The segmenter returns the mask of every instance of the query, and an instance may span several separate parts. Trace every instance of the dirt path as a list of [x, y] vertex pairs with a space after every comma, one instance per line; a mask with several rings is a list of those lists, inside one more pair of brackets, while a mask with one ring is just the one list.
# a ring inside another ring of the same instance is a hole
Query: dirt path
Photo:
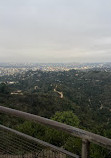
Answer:
[[63, 96], [63, 92], [60, 92], [56, 90], [57, 86], [54, 88], [54, 92], [56, 92], [60, 95], [60, 99], [61, 98], [65, 97]]

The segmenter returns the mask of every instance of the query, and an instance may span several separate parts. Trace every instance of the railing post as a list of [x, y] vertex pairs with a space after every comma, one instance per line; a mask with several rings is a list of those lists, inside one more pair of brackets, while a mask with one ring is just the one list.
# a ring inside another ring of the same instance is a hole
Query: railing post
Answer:
[[84, 139], [82, 141], [82, 158], [89, 158], [89, 154], [90, 142], [88, 140]]

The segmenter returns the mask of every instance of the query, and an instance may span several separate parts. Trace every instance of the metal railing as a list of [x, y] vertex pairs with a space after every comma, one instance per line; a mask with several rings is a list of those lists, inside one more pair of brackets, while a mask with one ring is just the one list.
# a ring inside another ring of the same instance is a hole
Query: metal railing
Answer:
[[3, 158], [68, 158], [79, 158], [78, 156], [67, 151], [50, 144], [40, 140], [32, 137], [30, 136], [17, 131], [6, 127], [2, 125], [0, 125], [0, 157]]
[[[105, 137], [89, 132], [85, 131], [86, 130], [82, 130], [78, 128], [77, 128], [61, 123], [48, 119], [35, 115], [24, 112], [23, 112], [16, 110], [0, 106], [0, 112], [2, 113], [9, 114], [13, 116], [19, 117], [25, 119], [33, 121], [44, 124], [45, 125], [51, 126], [52, 127], [56, 129], [64, 131], [70, 134], [71, 135], [78, 137], [82, 139], [82, 158], [89, 158], [89, 154], [90, 144], [91, 142], [98, 145], [106, 148], [107, 149], [111, 150], [111, 139], [109, 139]], [[77, 155], [72, 155], [75, 156]]]

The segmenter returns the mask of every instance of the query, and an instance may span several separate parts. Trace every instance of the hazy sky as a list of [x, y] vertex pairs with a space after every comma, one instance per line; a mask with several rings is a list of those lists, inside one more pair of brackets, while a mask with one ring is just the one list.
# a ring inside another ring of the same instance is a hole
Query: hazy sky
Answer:
[[111, 0], [0, 0], [0, 62], [62, 62], [94, 62], [111, 61]]

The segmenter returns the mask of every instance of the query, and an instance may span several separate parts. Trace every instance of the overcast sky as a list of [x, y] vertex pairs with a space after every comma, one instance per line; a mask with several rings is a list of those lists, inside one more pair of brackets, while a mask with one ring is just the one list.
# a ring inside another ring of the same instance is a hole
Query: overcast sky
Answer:
[[0, 0], [0, 62], [96, 62], [111, 61], [111, 0]]

